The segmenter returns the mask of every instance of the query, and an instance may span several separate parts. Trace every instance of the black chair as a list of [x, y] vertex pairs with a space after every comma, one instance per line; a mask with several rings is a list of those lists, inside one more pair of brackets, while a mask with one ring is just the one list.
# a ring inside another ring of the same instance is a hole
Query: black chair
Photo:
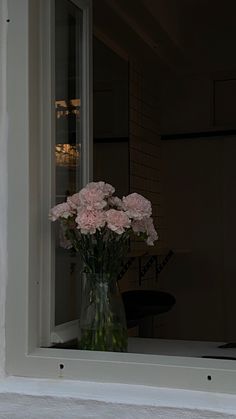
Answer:
[[166, 292], [159, 291], [153, 290], [133, 290], [122, 293], [122, 296], [125, 308], [127, 324], [128, 328], [134, 327], [138, 325], [140, 320], [148, 316], [154, 316], [163, 313], [168, 312], [174, 305], [176, 301], [174, 296]]

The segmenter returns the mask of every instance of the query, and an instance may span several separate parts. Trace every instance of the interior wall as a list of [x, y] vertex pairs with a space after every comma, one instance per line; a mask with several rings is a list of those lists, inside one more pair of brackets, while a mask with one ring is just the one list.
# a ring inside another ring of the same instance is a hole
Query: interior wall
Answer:
[[96, 38], [94, 38], [94, 57], [93, 61], [94, 67], [93, 81], [94, 87], [94, 93], [93, 97], [94, 107], [94, 173], [93, 177], [95, 181], [103, 180], [111, 184], [115, 187], [117, 195], [121, 197], [129, 193], [129, 92], [129, 67], [128, 62], [119, 57], [114, 51]]
[[[132, 252], [134, 255], [139, 254], [144, 254], [147, 252], [155, 254], [158, 250], [164, 246], [164, 221], [162, 209], [161, 194], [161, 172], [160, 174], [161, 160], [160, 135], [159, 102], [158, 91], [153, 91], [153, 79], [147, 76], [136, 60], [130, 60], [130, 67], [129, 112], [130, 112], [129, 125], [130, 155], [130, 193], [134, 192], [139, 193], [151, 201], [153, 210], [153, 220], [159, 235], [159, 240], [156, 246], [148, 248], [144, 241], [136, 240], [132, 245]], [[148, 271], [142, 279], [141, 286], [139, 282], [139, 262], [137, 258], [122, 281], [123, 289], [156, 288], [156, 282], [154, 264]], [[142, 257], [141, 264], [146, 264], [148, 257]]]
[[212, 128], [213, 124], [213, 111], [212, 106], [214, 97], [213, 96], [213, 81], [207, 77], [189, 78], [173, 78], [162, 81], [160, 95], [161, 93], [161, 133], [167, 133], [186, 132], [193, 131], [206, 130]]
[[[141, 194], [151, 201], [153, 210], [153, 219], [159, 235], [159, 240], [157, 246], [149, 248], [143, 241], [137, 240], [131, 244], [131, 255], [144, 254], [148, 251], [152, 254], [160, 253], [165, 244], [164, 239], [165, 226], [161, 200], [161, 155], [160, 132], [160, 101], [158, 89], [153, 89], [155, 81], [148, 68], [140, 64], [138, 57], [127, 60], [118, 56], [111, 46], [107, 45], [95, 38], [94, 43], [94, 180], [103, 179], [113, 184], [116, 188], [118, 195], [122, 196], [129, 193], [136, 192]], [[139, 279], [139, 260], [137, 258], [120, 282], [120, 288], [122, 292], [129, 290], [144, 288], [157, 288], [156, 278], [155, 263], [149, 270], [142, 279], [141, 285]], [[153, 335], [153, 321], [149, 319], [142, 328], [146, 335]], [[148, 260], [149, 255], [141, 258], [142, 267]], [[127, 143], [119, 140], [127, 138]], [[133, 333], [139, 333], [137, 329]]]
[[[153, 217], [159, 236], [158, 247], [147, 249], [147, 245], [137, 239], [132, 245], [132, 254], [151, 252], [155, 254], [158, 249], [164, 245], [164, 231], [163, 214], [161, 204], [161, 184], [160, 163], [161, 159], [160, 136], [159, 100], [158, 91], [153, 91], [154, 82], [148, 71], [146, 73], [137, 60], [131, 58], [128, 62], [121, 58], [110, 48], [96, 39], [94, 45], [94, 139], [94, 179], [98, 181], [103, 175], [104, 180], [113, 180], [118, 193], [123, 189], [123, 195], [134, 192], [140, 193], [151, 201], [153, 209]], [[122, 291], [129, 289], [140, 288], [138, 269], [138, 258], [134, 263], [120, 283]], [[152, 266], [143, 279], [141, 287], [156, 287], [155, 272]], [[127, 138], [128, 143], [118, 141], [122, 138]], [[143, 265], [147, 261], [147, 257], [142, 260]]]
[[[167, 246], [175, 249], [175, 256], [167, 266], [160, 277], [161, 287], [165, 287], [176, 296], [176, 305], [173, 310], [159, 319], [159, 336], [180, 339], [212, 340], [221, 341], [235, 340], [236, 336], [234, 325], [235, 311], [234, 297], [236, 290], [234, 279], [236, 275], [236, 261], [234, 255], [234, 238], [236, 231], [235, 219], [236, 205], [235, 191], [236, 173], [234, 158], [236, 151], [236, 137], [201, 138], [181, 140], [162, 141], [163, 195], [167, 229]], [[231, 119], [226, 111], [227, 120], [222, 118], [222, 96], [232, 109], [232, 96], [227, 98], [227, 91], [217, 90], [213, 80], [187, 80], [167, 82], [164, 87], [162, 129], [166, 132], [190, 132], [214, 129], [226, 129], [233, 126], [236, 121], [235, 113], [231, 112]], [[221, 116], [216, 119], [215, 115]]]
[[[156, 318], [154, 324], [155, 336], [198, 339], [229, 339], [234, 334], [227, 319], [234, 318], [233, 303], [227, 300], [235, 293], [228, 292], [232, 284], [226, 286], [225, 275], [229, 284], [234, 275], [233, 245], [230, 230], [233, 226], [233, 215], [235, 208], [233, 192], [235, 175], [232, 161], [235, 150], [233, 140], [219, 138], [174, 143], [160, 142], [160, 134], [217, 130], [235, 127], [236, 118], [235, 107], [236, 76], [233, 71], [225, 73], [205, 74], [202, 66], [202, 74], [197, 74], [198, 68], [192, 69], [195, 75], [183, 76], [174, 74], [176, 64], [173, 60], [173, 68], [160, 73], [156, 64], [155, 68], [156, 76], [153, 77], [152, 59], [157, 64], [157, 57], [153, 56], [147, 44], [137, 49], [138, 37], [114, 17], [106, 35], [130, 58], [130, 179], [132, 190], [142, 193], [151, 199], [154, 209], [154, 215], [160, 238], [158, 245], [158, 251], [162, 248], [179, 250], [160, 275], [157, 284], [154, 279], [154, 271], [149, 271], [141, 287], [159, 287], [174, 294], [177, 298], [176, 306], [172, 311]], [[173, 14], [166, 14], [167, 9], [162, 0], [156, 21], [167, 25], [172, 39], [180, 46], [183, 26], [180, 20], [173, 22]], [[137, 265], [130, 269], [129, 278], [124, 284], [130, 288], [139, 287]], [[152, 0], [146, 0], [146, 5], [150, 11], [157, 10]], [[138, 243], [136, 249], [144, 249], [143, 244]], [[144, 56], [150, 60], [146, 68]], [[173, 10], [176, 18], [176, 4]], [[98, 25], [104, 21], [97, 19]]]
[[146, 75], [135, 61], [130, 63], [130, 174], [131, 192], [137, 192], [143, 195], [151, 201], [153, 210], [153, 220], [158, 229], [159, 237], [158, 247], [163, 245], [164, 240], [163, 227], [164, 229], [161, 199], [161, 155], [160, 132], [160, 118], [159, 114], [160, 110], [159, 95], [158, 89], [154, 88], [154, 80]]
[[123, 59], [101, 41], [94, 37], [93, 44], [93, 51], [94, 55], [93, 62], [93, 72], [94, 106], [95, 110], [94, 115], [94, 138], [111, 138], [128, 137], [129, 115], [128, 107], [129, 107], [128, 99], [129, 77], [129, 67], [128, 62]]
[[236, 110], [235, 106], [236, 90], [236, 71], [230, 72], [219, 72], [215, 74], [208, 74], [197, 76], [193, 76], [163, 79], [160, 87], [161, 105], [160, 109], [161, 119], [161, 133], [173, 133], [194, 132], [234, 128], [236, 121]]

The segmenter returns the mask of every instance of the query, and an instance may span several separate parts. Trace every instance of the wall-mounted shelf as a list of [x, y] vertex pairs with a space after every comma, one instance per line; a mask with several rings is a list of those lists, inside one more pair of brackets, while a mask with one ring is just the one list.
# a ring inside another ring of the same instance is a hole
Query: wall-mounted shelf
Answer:
[[[127, 260], [124, 264], [120, 273], [118, 277], [118, 280], [122, 279], [123, 277], [135, 260], [138, 260], [139, 272], [139, 285], [141, 286], [142, 281], [144, 277], [151, 267], [155, 264], [155, 276], [157, 281], [158, 276], [172, 257], [174, 253], [174, 251], [170, 249], [160, 249], [153, 252], [132, 252], [127, 256]], [[147, 258], [148, 256], [148, 260], [143, 263], [143, 258]]]

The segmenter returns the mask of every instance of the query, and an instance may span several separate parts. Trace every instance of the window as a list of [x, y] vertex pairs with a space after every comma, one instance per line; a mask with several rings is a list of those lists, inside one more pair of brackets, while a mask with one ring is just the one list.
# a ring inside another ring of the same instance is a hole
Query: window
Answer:
[[[72, 151], [76, 162], [77, 148], [81, 144], [84, 165], [81, 172], [72, 171], [74, 182], [86, 181], [90, 178], [91, 155], [89, 151], [91, 132], [90, 96], [91, 92], [88, 74], [92, 71], [88, 67], [91, 54], [91, 5], [86, 1], [63, 1], [63, 7], [72, 11], [73, 23], [72, 39], [76, 30], [81, 31], [81, 18], [83, 22], [82, 43], [83, 52], [82, 67], [78, 67], [72, 62], [73, 71], [78, 70], [78, 80], [82, 76], [82, 83], [73, 84], [72, 92], [68, 93], [71, 86], [65, 86], [62, 96], [58, 89], [53, 90], [53, 72], [49, 74], [50, 63], [54, 58], [49, 40], [55, 32], [51, 24], [55, 15], [54, 2], [31, 0], [27, 1], [9, 0], [9, 16], [11, 20], [8, 36], [8, 83], [7, 88], [9, 120], [8, 163], [9, 171], [8, 183], [9, 197], [8, 248], [9, 259], [8, 270], [9, 277], [7, 295], [6, 325], [7, 337], [7, 374], [40, 377], [60, 377], [100, 381], [134, 383], [159, 386], [184, 387], [206, 390], [233, 392], [236, 373], [234, 361], [128, 353], [103, 353], [47, 348], [56, 326], [65, 325], [65, 333], [70, 333], [68, 322], [73, 321], [75, 316], [55, 319], [51, 303], [52, 283], [51, 261], [53, 256], [47, 217], [47, 210], [50, 206], [52, 193], [49, 181], [53, 162], [48, 151], [51, 146], [49, 139], [54, 137], [54, 129], [60, 131], [59, 123], [63, 122], [63, 112], [69, 112], [68, 105], [73, 109], [73, 123], [67, 125], [60, 143], [56, 144], [58, 156], [66, 143]], [[82, 135], [79, 127], [74, 134], [71, 142], [71, 135], [77, 122], [76, 117], [80, 111], [84, 105], [82, 116]], [[43, 118], [44, 114], [53, 115], [53, 121]], [[56, 116], [60, 116], [55, 125], [55, 100], [56, 102]], [[46, 303], [40, 306], [40, 297]], [[65, 71], [72, 71], [69, 66]], [[48, 184], [48, 188], [41, 187]]]
[[[88, 70], [90, 58], [85, 56], [88, 43], [86, 39], [87, 26], [85, 16], [89, 2], [62, 0], [51, 2], [52, 9], [51, 24], [51, 36], [43, 39], [45, 45], [50, 45], [51, 51], [44, 67], [45, 71], [44, 84], [47, 79], [51, 89], [51, 95], [45, 95], [43, 101], [49, 110], [45, 112], [43, 118], [44, 124], [51, 127], [51, 137], [45, 128], [45, 134], [44, 153], [51, 157], [51, 171], [46, 170], [43, 182], [44, 188], [44, 201], [49, 205], [43, 209], [44, 217], [50, 207], [65, 200], [67, 196], [77, 192], [88, 180], [88, 173], [91, 169], [87, 158], [89, 154], [90, 134], [91, 128], [86, 126], [88, 117], [90, 112], [89, 97], [90, 74]], [[48, 248], [44, 248], [43, 261], [47, 260], [45, 271], [45, 287], [42, 287], [42, 312], [49, 307], [48, 315], [42, 318], [42, 345], [49, 346], [62, 343], [76, 337], [78, 328], [78, 301], [80, 297], [79, 267], [78, 258], [60, 247], [61, 233], [57, 225], [52, 227], [48, 223], [47, 227], [49, 239]], [[51, 79], [47, 78], [51, 71]], [[50, 105], [55, 108], [50, 110]]]

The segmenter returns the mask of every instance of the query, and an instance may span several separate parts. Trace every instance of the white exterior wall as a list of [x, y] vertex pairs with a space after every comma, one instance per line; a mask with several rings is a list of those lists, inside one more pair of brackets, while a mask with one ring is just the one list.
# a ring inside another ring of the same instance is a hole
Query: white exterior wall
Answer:
[[0, 5], [0, 215], [0, 274], [0, 377], [4, 376], [5, 362], [5, 304], [6, 294], [7, 272], [7, 123], [6, 100], [6, 60], [7, 42], [6, 38], [7, 26], [7, 0], [1, 0]]

